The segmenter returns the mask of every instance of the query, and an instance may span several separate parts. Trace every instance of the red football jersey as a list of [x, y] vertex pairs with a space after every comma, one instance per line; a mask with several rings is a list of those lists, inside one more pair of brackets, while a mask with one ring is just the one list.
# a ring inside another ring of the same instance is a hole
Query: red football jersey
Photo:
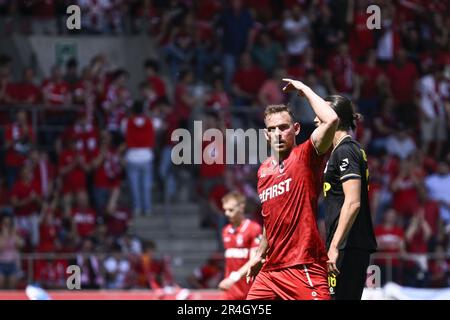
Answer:
[[[63, 194], [80, 191], [85, 189], [87, 181], [86, 173], [83, 168], [79, 164], [61, 178], [63, 183], [62, 190]], [[76, 151], [69, 149], [62, 151], [59, 158], [59, 167], [60, 169], [74, 162], [77, 155]], [[85, 159], [85, 157], [83, 153], [78, 154]]]
[[[257, 223], [248, 219], [244, 219], [241, 223], [239, 227], [235, 228], [230, 224], [224, 227], [222, 231], [225, 253], [225, 277], [229, 276], [231, 272], [239, 270], [250, 258], [250, 250], [259, 246], [260, 239], [262, 234], [262, 227]], [[230, 288], [233, 292], [233, 296], [239, 296], [245, 298], [246, 295], [251, 285], [246, 283], [245, 277], [243, 277]]]
[[[5, 164], [12, 167], [21, 167], [26, 159], [27, 157], [28, 148], [27, 145], [33, 143], [35, 140], [35, 136], [31, 125], [28, 126], [28, 134], [24, 134], [24, 130], [16, 123], [12, 123], [6, 127], [5, 140], [12, 143], [10, 147], [7, 149], [5, 157]], [[24, 143], [20, 142], [25, 139], [27, 136], [29, 141], [30, 142]]]
[[[12, 188], [11, 197], [16, 197], [20, 201], [29, 198], [30, 194], [35, 193], [36, 195], [40, 195], [39, 186], [33, 181], [27, 184], [22, 179], [16, 181]], [[25, 205], [15, 208], [14, 211], [15, 216], [29, 216], [34, 213], [39, 213], [39, 206], [37, 202], [33, 201]]]
[[95, 231], [96, 223], [96, 214], [94, 210], [90, 208], [83, 209], [75, 208], [72, 211], [72, 217], [76, 227], [77, 232], [80, 237], [88, 237], [93, 235]]
[[268, 245], [266, 260], [263, 270], [271, 270], [284, 268], [302, 264], [307, 264], [327, 260], [326, 250], [318, 230], [316, 221], [317, 203], [323, 172], [325, 155], [318, 155], [312, 142], [309, 138], [308, 140], [302, 144], [293, 148], [289, 156], [279, 165], [273, 157], [269, 157], [261, 166], [258, 171], [258, 191], [262, 206], [262, 212]]

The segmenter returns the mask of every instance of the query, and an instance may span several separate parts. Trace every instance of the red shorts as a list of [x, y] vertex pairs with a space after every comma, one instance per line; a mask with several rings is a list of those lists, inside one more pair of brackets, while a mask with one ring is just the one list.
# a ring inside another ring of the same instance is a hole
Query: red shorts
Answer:
[[326, 263], [322, 263], [304, 264], [282, 269], [266, 271], [261, 271], [257, 276], [247, 296], [247, 300], [275, 300], [279, 299], [288, 300], [329, 300], [330, 298], [327, 276], [328, 277]]

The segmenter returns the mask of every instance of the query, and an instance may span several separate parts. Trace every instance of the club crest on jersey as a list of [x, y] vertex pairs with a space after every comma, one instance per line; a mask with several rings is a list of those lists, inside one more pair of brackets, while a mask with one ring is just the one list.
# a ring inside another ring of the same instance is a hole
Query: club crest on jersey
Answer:
[[342, 160], [339, 164], [340, 171], [344, 171], [348, 168], [349, 164], [349, 162], [348, 158], [346, 158]]
[[260, 169], [259, 176], [261, 178], [263, 178], [267, 176], [273, 175], [277, 173], [277, 163], [273, 161], [272, 161], [270, 166], [264, 167]]
[[239, 247], [240, 246], [243, 244], [244, 240], [242, 235], [237, 235], [236, 239], [236, 243]]

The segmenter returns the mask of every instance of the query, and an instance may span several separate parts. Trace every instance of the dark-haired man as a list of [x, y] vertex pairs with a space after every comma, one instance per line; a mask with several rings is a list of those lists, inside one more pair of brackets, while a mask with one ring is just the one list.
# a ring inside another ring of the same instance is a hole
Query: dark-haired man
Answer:
[[[349, 99], [338, 95], [333, 95], [325, 98], [339, 118], [339, 124], [333, 139], [333, 149], [325, 169], [324, 184], [323, 188], [326, 210], [326, 225], [327, 237], [326, 242], [328, 253], [328, 265], [330, 292], [335, 300], [357, 300], [361, 299], [365, 283], [367, 270], [370, 259], [370, 254], [376, 250], [376, 242], [373, 229], [368, 196], [368, 184], [369, 174], [366, 154], [359, 144], [352, 138], [351, 132], [356, 129], [356, 123], [360, 115], [354, 112], [353, 104]], [[322, 121], [316, 117], [315, 122], [320, 127]]]

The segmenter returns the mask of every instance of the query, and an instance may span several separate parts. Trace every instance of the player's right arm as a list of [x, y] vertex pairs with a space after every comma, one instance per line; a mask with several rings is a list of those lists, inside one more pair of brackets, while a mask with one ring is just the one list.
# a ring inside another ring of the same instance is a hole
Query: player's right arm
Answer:
[[248, 283], [256, 277], [263, 265], [265, 261], [266, 253], [268, 246], [265, 227], [263, 227], [263, 231], [260, 243], [258, 248], [255, 254], [251, 258], [247, 264], [246, 281]]
[[282, 90], [286, 92], [297, 90], [299, 94], [306, 97], [314, 112], [320, 121], [320, 124], [311, 135], [312, 142], [318, 154], [323, 154], [329, 149], [333, 141], [334, 135], [339, 123], [339, 119], [335, 111], [330, 107], [328, 103], [318, 95], [309, 87], [300, 81], [286, 78], [282, 79], [288, 83]]

